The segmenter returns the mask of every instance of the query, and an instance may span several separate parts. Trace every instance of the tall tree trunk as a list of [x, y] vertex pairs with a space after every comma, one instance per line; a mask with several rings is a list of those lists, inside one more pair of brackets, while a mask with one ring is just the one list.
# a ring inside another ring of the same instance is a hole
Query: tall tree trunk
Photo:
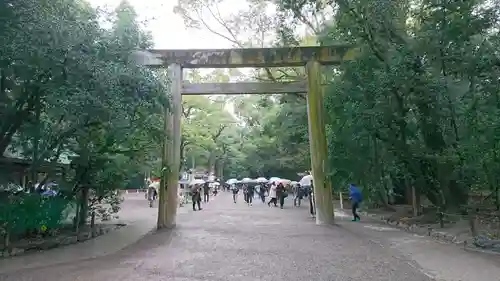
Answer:
[[220, 162], [218, 174], [218, 178], [223, 182], [224, 174], [224, 161], [225, 163], [224, 159], [221, 159]]
[[40, 129], [41, 121], [40, 123], [41, 105], [40, 94], [37, 90], [35, 101], [35, 130], [33, 138], [33, 151], [31, 167], [31, 176], [33, 180], [33, 184], [30, 188], [30, 191], [33, 192], [35, 191], [35, 185], [38, 181], [39, 159], [39, 155], [41, 128]]
[[86, 186], [81, 187], [81, 188], [79, 200], [80, 209], [80, 213], [79, 224], [82, 225], [86, 224], [88, 216], [88, 212], [89, 208], [88, 206], [89, 198], [89, 188]]
[[214, 168], [214, 174], [217, 178], [218, 177], [220, 168], [220, 159], [216, 159], [215, 161]]
[[208, 164], [208, 171], [209, 175], [211, 174], [215, 174], [216, 155], [215, 151], [211, 151], [213, 152], [210, 152]]

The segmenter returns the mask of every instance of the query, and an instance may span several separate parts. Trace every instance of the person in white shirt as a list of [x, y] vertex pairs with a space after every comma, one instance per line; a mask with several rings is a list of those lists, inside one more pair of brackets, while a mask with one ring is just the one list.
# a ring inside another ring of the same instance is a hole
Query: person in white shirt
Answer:
[[277, 206], [277, 187], [275, 183], [273, 182], [271, 185], [269, 192], [270, 202], [269, 200], [268, 205], [269, 207], [272, 202], [276, 208]]

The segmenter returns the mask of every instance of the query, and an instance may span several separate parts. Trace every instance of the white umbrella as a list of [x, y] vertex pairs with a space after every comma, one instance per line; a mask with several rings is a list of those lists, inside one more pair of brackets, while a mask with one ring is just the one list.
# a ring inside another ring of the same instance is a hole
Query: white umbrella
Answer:
[[233, 184], [238, 183], [238, 180], [236, 179], [230, 179], [225, 182], [230, 185]]
[[193, 180], [189, 183], [190, 185], [203, 184], [205, 183], [205, 181], [201, 179], [195, 179]]
[[276, 182], [282, 179], [279, 178], [277, 177], [271, 177], [269, 180], [269, 182]]
[[249, 183], [253, 182], [253, 180], [249, 178], [244, 178], [240, 181], [244, 183]]
[[281, 182], [283, 184], [287, 184], [291, 183], [291, 181], [287, 179], [281, 179], [277, 182]]
[[312, 184], [313, 179], [312, 175], [307, 175], [303, 177], [302, 178], [299, 182], [300, 185], [303, 186], [311, 186]]
[[160, 182], [158, 181], [154, 182], [153, 182], [148, 186], [155, 188], [157, 191], [160, 187]]
[[257, 182], [260, 183], [267, 183], [268, 181], [267, 179], [263, 177], [260, 177], [254, 180]]

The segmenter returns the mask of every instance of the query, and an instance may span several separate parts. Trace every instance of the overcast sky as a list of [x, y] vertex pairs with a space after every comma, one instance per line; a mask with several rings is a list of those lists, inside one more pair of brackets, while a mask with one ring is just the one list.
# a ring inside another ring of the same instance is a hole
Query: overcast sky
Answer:
[[[177, 0], [128, 0], [135, 8], [141, 20], [147, 20], [147, 29], [151, 31], [153, 35], [155, 44], [155, 48], [164, 49], [186, 49], [221, 48], [230, 48], [231, 44], [225, 40], [204, 30], [199, 31], [195, 30], [187, 30], [184, 26], [183, 21], [181, 17], [173, 13], [173, 7], [177, 4]], [[106, 6], [113, 8], [119, 4], [120, 0], [88, 0], [94, 7], [102, 6]]]

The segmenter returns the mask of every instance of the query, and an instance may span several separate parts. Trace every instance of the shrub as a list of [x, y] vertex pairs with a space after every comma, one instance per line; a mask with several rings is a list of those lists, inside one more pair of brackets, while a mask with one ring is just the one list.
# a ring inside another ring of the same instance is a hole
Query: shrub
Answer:
[[30, 194], [24, 193], [15, 194], [3, 192], [0, 196], [0, 224], [4, 235], [7, 231], [11, 237], [16, 237], [29, 234], [38, 234], [50, 230], [62, 228], [65, 211], [72, 202], [65, 198], [56, 196], [50, 197], [43, 197], [35, 193]]

